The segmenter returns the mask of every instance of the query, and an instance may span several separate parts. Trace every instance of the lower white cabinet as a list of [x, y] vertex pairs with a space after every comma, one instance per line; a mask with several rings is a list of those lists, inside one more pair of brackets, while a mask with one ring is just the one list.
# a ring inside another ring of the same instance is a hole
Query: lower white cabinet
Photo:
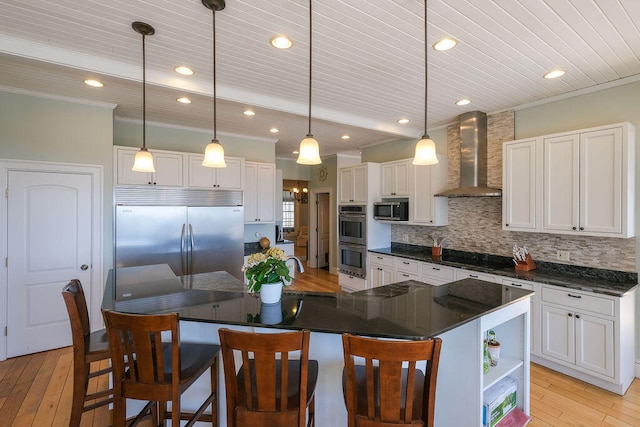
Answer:
[[460, 280], [468, 278], [476, 279], [491, 282], [500, 282], [503, 280], [492, 274], [482, 273], [468, 270], [460, 269], [455, 269], [455, 280]]
[[345, 292], [354, 292], [363, 290], [367, 288], [367, 281], [366, 279], [350, 275], [343, 273], [339, 273], [339, 284]]
[[502, 279], [503, 289], [503, 302], [507, 302], [512, 300], [512, 294], [511, 289], [516, 288], [524, 289], [534, 291], [535, 293], [530, 300], [530, 350], [533, 355], [539, 353], [540, 343], [540, 332], [539, 320], [540, 316], [538, 312], [539, 304], [538, 296], [540, 292], [540, 284], [526, 281], [504, 278]]
[[417, 281], [421, 279], [422, 262], [403, 258], [397, 258], [395, 261], [395, 282], [400, 282], [408, 280], [415, 280]]
[[624, 394], [634, 377], [635, 353], [634, 345], [635, 289], [621, 297], [602, 295], [546, 285], [542, 285], [540, 295], [540, 308], [541, 344], [538, 363], [617, 393]]
[[455, 268], [432, 263], [424, 262], [422, 268], [422, 281], [429, 284], [434, 285], [440, 285], [445, 284], [451, 282], [455, 280]]
[[372, 288], [389, 284], [395, 282], [394, 277], [395, 279], [395, 257], [391, 256], [372, 253], [369, 253], [368, 272], [367, 278], [369, 282], [369, 287]]

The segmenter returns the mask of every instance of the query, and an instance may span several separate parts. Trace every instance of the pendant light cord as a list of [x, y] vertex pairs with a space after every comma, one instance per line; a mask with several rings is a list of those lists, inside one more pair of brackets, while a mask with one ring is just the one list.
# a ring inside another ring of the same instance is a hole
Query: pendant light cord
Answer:
[[142, 34], [142, 47], [143, 69], [143, 150], [146, 150], [146, 63], [145, 40], [145, 34]]
[[427, 51], [428, 51], [427, 44], [427, 0], [424, 0], [424, 52], [425, 74], [425, 81], [424, 104], [424, 137], [428, 138], [427, 127], [427, 122], [428, 108], [427, 104], [428, 94], [428, 74]]
[[308, 135], [311, 135], [311, 116], [312, 94], [312, 51], [313, 53], [312, 44], [312, 0], [309, 0], [309, 94], [308, 117]]
[[217, 107], [216, 84], [216, 28], [215, 11], [216, 10], [212, 9], [212, 17], [213, 26], [212, 24], [213, 32], [213, 139], [217, 141]]

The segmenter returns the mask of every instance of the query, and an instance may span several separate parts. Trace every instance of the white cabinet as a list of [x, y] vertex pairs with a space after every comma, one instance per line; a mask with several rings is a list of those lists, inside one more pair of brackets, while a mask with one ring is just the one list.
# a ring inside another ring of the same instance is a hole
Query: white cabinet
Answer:
[[154, 160], [155, 173], [138, 172], [132, 170], [135, 160], [135, 156], [139, 149], [130, 147], [123, 147], [115, 146], [115, 181], [117, 185], [143, 185], [174, 186], [179, 187], [183, 186], [183, 155], [180, 153], [167, 152], [159, 150], [150, 150], [153, 156]]
[[340, 181], [339, 186], [340, 193], [339, 197], [340, 203], [367, 203], [368, 195], [368, 175], [367, 164], [361, 164], [359, 165], [342, 168], [341, 167], [339, 177]]
[[339, 281], [339, 284], [345, 292], [354, 292], [366, 289], [367, 287], [367, 280], [340, 272], [338, 277]]
[[429, 284], [434, 285], [440, 285], [445, 284], [451, 282], [455, 280], [455, 268], [432, 263], [425, 262], [422, 266], [422, 281]]
[[395, 282], [400, 282], [408, 280], [414, 280], [418, 281], [421, 279], [422, 263], [418, 261], [402, 258], [396, 258], [395, 263]]
[[544, 211], [543, 226], [545, 230], [621, 236], [628, 237], [634, 230], [629, 230], [626, 205], [629, 201], [627, 183], [633, 188], [633, 182], [627, 178], [634, 165], [630, 164], [628, 156], [636, 157], [633, 153], [633, 144], [626, 143], [622, 126], [613, 127], [548, 138], [544, 138]]
[[620, 394], [624, 393], [634, 377], [635, 353], [634, 346], [635, 290], [620, 297], [609, 296], [546, 285], [541, 285], [540, 304], [541, 345], [539, 357], [533, 360], [543, 365]]
[[536, 230], [539, 226], [538, 222], [539, 214], [538, 209], [541, 209], [541, 187], [539, 171], [542, 163], [542, 145], [537, 143], [537, 139], [529, 139], [505, 143], [503, 147], [503, 186], [502, 191], [503, 213], [503, 229], [508, 230], [527, 231]]
[[226, 168], [214, 168], [202, 166], [204, 155], [194, 154], [187, 154], [187, 186], [194, 188], [203, 188], [227, 190], [240, 190], [244, 189], [243, 175], [244, 171], [244, 159], [241, 158], [225, 157]]
[[538, 312], [539, 304], [537, 295], [539, 294], [541, 285], [537, 283], [504, 278], [502, 279], [503, 289], [503, 302], [508, 302], [513, 300], [512, 291], [513, 288], [517, 288], [524, 289], [536, 292], [532, 298], [531, 296], [530, 327], [530, 350], [532, 354], [536, 354], [539, 352], [540, 342], [540, 329], [539, 320], [540, 316]]
[[411, 165], [409, 179], [409, 223], [421, 225], [439, 226], [448, 224], [448, 198], [433, 196], [447, 189], [447, 169], [448, 161], [446, 156], [438, 155], [439, 164], [427, 166], [419, 166]]
[[491, 282], [502, 282], [502, 279], [495, 276], [495, 275], [467, 270], [461, 269], [455, 269], [455, 280], [461, 280], [467, 278], [471, 278]]
[[509, 230], [542, 232], [546, 233], [625, 238], [634, 236], [635, 132], [633, 125], [626, 123], [617, 124], [573, 131], [506, 143], [503, 152], [503, 230]]
[[275, 189], [276, 184], [275, 179], [275, 165], [267, 163], [245, 162], [244, 166], [245, 184], [244, 203], [245, 223], [269, 223], [275, 221], [275, 202], [276, 198]]
[[370, 288], [386, 285], [394, 282], [395, 270], [394, 272], [395, 257], [391, 256], [373, 253], [369, 253], [368, 272], [367, 280], [369, 281]]
[[411, 159], [405, 159], [405, 160], [382, 163], [381, 166], [381, 196], [400, 196], [409, 197], [409, 172], [411, 165]]

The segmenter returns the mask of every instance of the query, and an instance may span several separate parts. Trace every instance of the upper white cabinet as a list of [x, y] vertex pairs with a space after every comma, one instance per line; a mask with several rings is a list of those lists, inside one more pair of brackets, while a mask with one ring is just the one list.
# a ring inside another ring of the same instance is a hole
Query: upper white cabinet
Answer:
[[632, 237], [634, 231], [635, 130], [629, 122], [505, 143], [503, 153], [503, 229], [510, 230], [609, 237]]
[[542, 158], [542, 145], [537, 143], [536, 138], [505, 143], [503, 147], [503, 194], [502, 198], [503, 204], [503, 224], [505, 229], [522, 231], [535, 230], [539, 226], [538, 219], [538, 209], [542, 208], [538, 202], [541, 196], [541, 185], [539, 181], [541, 176], [537, 171], [541, 168]]
[[175, 186], [179, 187], [183, 186], [183, 157], [182, 153], [167, 152], [159, 150], [151, 150], [154, 159], [155, 173], [137, 172], [132, 170], [138, 148], [115, 146], [115, 162], [116, 184], [121, 185], [144, 185]]
[[276, 173], [274, 164], [251, 162], [245, 162], [244, 166], [245, 186], [244, 201], [245, 223], [269, 223], [275, 221], [275, 205], [276, 195], [275, 191], [276, 185], [275, 179]]
[[439, 226], [448, 224], [448, 198], [433, 196], [447, 189], [447, 174], [448, 160], [447, 156], [441, 155], [437, 155], [439, 163], [435, 165], [423, 166], [410, 165], [409, 173], [409, 223], [424, 225]]
[[187, 154], [187, 186], [195, 188], [202, 188], [232, 190], [242, 190], [244, 186], [243, 179], [244, 159], [225, 156], [226, 168], [214, 168], [202, 166], [204, 155], [196, 154]]
[[340, 203], [367, 203], [368, 197], [368, 176], [367, 163], [340, 169], [339, 180], [340, 178], [339, 189], [340, 195], [339, 197]]
[[405, 160], [382, 163], [381, 166], [381, 196], [391, 196], [393, 197], [400, 196], [409, 197], [409, 172], [411, 165], [411, 159], [405, 159]]

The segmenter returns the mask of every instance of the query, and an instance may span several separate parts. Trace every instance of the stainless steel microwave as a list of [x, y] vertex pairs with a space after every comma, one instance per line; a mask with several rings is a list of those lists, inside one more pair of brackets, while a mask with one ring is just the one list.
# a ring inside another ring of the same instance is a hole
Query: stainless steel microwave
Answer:
[[409, 213], [408, 199], [384, 199], [380, 202], [374, 202], [374, 219], [380, 220], [397, 221], [408, 221]]

